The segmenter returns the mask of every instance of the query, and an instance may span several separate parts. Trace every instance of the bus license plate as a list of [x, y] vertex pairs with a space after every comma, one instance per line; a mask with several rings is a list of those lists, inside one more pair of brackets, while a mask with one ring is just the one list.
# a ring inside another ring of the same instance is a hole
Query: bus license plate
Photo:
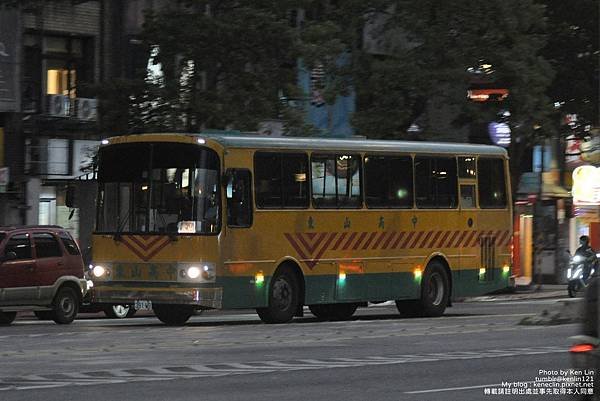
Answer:
[[146, 300], [135, 300], [134, 302], [134, 306], [135, 310], [152, 310], [152, 301]]

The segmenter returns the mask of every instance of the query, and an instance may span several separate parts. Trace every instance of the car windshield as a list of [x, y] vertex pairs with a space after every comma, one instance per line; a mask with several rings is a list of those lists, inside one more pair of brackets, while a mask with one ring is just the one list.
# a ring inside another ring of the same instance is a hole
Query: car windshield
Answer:
[[98, 176], [99, 187], [97, 228], [98, 232], [123, 233], [199, 233], [204, 234], [217, 233], [220, 228], [219, 166], [218, 157], [214, 151], [196, 145], [175, 143], [137, 143], [113, 145], [100, 150]]

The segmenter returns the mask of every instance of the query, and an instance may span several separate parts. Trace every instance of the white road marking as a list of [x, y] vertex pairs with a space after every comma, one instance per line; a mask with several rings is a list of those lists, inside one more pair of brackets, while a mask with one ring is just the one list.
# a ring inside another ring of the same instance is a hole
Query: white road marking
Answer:
[[[472, 386], [459, 387], [443, 388], [423, 390], [420, 390], [404, 392], [406, 394], [416, 394], [433, 393], [437, 392], [456, 391], [475, 389], [484, 388], [496, 388], [501, 386], [501, 383], [497, 383], [493, 384], [489, 384]], [[527, 382], [519, 382], [522, 383], [533, 383], [533, 381], [529, 381]]]
[[[58, 374], [54, 373], [47, 375], [30, 375], [18, 378], [13, 376], [7, 377], [0, 376], [0, 391], [10, 391], [60, 387], [64, 386], [121, 383], [172, 380], [177, 379], [218, 377], [222, 376], [305, 370], [335, 369], [379, 365], [394, 365], [441, 361], [517, 356], [521, 357], [530, 355], [568, 352], [563, 346], [546, 346], [546, 347], [512, 348], [501, 350], [496, 349], [466, 352], [462, 351], [439, 353], [375, 356], [368, 356], [361, 358], [343, 358], [303, 359], [280, 361], [229, 362], [203, 365], [169, 366], [155, 366], [147, 368], [126, 368], [84, 372], [67, 372]], [[420, 390], [408, 394], [448, 391], [486, 387], [484, 386], [470, 386], [468, 387]]]

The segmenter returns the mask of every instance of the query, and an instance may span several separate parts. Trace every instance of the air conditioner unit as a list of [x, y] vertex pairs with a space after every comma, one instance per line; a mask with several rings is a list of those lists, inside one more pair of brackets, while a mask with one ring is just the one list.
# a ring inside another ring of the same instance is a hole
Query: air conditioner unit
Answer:
[[50, 116], [59, 117], [68, 117], [70, 110], [70, 100], [68, 96], [64, 95], [48, 95], [47, 104], [47, 111]]
[[97, 100], [90, 98], [76, 98], [77, 117], [79, 120], [90, 121], [96, 121], [97, 117]]

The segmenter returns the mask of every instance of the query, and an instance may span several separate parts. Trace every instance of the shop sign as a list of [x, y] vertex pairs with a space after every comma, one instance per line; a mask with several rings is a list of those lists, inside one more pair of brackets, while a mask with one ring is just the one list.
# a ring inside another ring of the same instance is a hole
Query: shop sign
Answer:
[[600, 168], [588, 165], [577, 167], [573, 172], [573, 181], [572, 192], [574, 204], [593, 204], [600, 205]]

